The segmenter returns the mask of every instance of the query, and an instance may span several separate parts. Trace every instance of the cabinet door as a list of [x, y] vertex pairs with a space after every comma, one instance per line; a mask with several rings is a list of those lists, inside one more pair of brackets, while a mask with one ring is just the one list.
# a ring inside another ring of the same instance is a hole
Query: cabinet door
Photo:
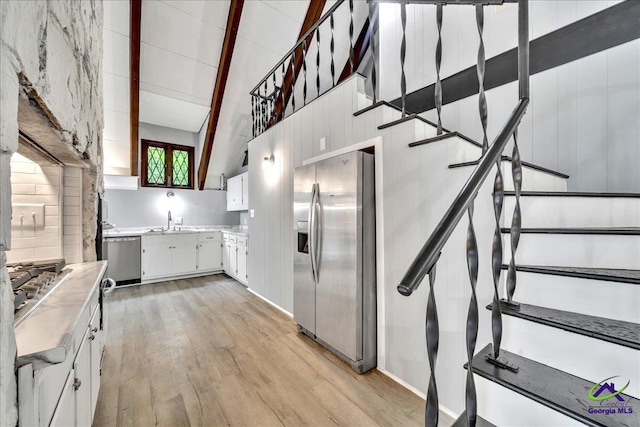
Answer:
[[102, 350], [102, 346], [100, 340], [100, 320], [101, 312], [99, 306], [95, 311], [90, 324], [90, 330], [89, 332], [91, 361], [90, 374], [91, 378], [90, 382], [91, 386], [91, 410], [92, 418], [95, 412], [100, 385], [101, 377], [100, 379], [101, 374], [100, 370], [101, 366]]
[[220, 269], [222, 266], [222, 244], [218, 241], [213, 241], [209, 242], [200, 242], [198, 249], [198, 262], [197, 266], [198, 270], [204, 270], [202, 271]]
[[230, 274], [230, 244], [227, 242], [223, 242], [223, 250], [222, 257], [223, 269], [225, 273]]
[[241, 175], [236, 177], [230, 178], [227, 182], [227, 208], [229, 211], [240, 210], [240, 206], [242, 205], [242, 179]]
[[249, 182], [248, 173], [243, 173], [245, 174], [241, 175], [242, 181], [242, 209], [244, 210], [248, 210], [248, 200]]
[[73, 388], [74, 382], [74, 374], [73, 369], [68, 376], [61, 395], [50, 425], [52, 427], [66, 427], [75, 425], [75, 411], [74, 392]]
[[164, 243], [157, 244], [147, 244], [142, 247], [142, 279], [166, 276], [171, 275], [171, 245]]
[[231, 276], [237, 277], [238, 272], [237, 263], [237, 258], [238, 248], [236, 244], [230, 244], [229, 247], [230, 247], [229, 260], [229, 270], [228, 274], [233, 275]]
[[75, 375], [73, 388], [75, 397], [75, 418], [77, 426], [91, 426], [92, 420], [91, 377], [91, 373], [90, 334], [86, 334], [79, 349], [75, 359], [73, 371]]
[[197, 248], [196, 249], [197, 243], [188, 242], [186, 243], [174, 243], [171, 247], [171, 274], [182, 274], [196, 272]]
[[248, 251], [247, 247], [242, 247], [238, 246], [237, 249], [238, 250], [237, 255], [237, 272], [238, 270], [237, 276], [238, 280], [247, 285], [247, 257]]

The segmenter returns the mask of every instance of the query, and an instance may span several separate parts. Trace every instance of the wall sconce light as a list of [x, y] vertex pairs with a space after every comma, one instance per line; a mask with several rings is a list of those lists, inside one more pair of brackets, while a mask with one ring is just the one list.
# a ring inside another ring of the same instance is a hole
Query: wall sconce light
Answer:
[[274, 155], [272, 154], [268, 157], [264, 157], [262, 167], [263, 165], [263, 169], [267, 169], [274, 164], [275, 160]]

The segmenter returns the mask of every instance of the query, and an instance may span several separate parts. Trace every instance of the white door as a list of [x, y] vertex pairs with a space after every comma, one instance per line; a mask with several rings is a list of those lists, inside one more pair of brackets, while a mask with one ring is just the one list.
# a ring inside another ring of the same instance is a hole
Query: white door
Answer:
[[66, 381], [61, 395], [50, 425], [52, 427], [66, 427], [75, 425], [75, 411], [74, 392], [73, 388], [75, 375], [73, 370], [71, 370]]
[[171, 253], [170, 244], [166, 243], [161, 243], [159, 244], [147, 244], [142, 247], [142, 279], [167, 276], [171, 274]]
[[242, 209], [244, 210], [248, 210], [248, 200], [249, 182], [248, 173], [244, 173], [241, 177], [242, 177]]
[[231, 243], [230, 245], [229, 243], [229, 270], [228, 274], [233, 275], [231, 276], [237, 277], [238, 272], [237, 263], [237, 256], [238, 248], [236, 244]]
[[238, 246], [237, 259], [237, 272], [238, 270], [237, 276], [238, 280], [247, 285], [247, 254], [248, 248], [244, 247]]
[[227, 182], [227, 210], [239, 210], [242, 203], [242, 179], [241, 175], [236, 177], [230, 178]]
[[222, 246], [220, 241], [213, 241], [209, 242], [203, 242], [199, 244], [198, 251], [198, 270], [211, 270], [220, 269], [222, 266]]
[[91, 373], [90, 334], [87, 334], [83, 340], [75, 360], [74, 365], [75, 379], [74, 377], [75, 413], [76, 426], [91, 426], [92, 422], [91, 377]]
[[172, 257], [171, 266], [172, 264], [171, 273], [174, 274], [182, 274], [196, 272], [197, 248], [196, 249], [197, 243], [188, 242], [186, 243], [175, 243], [171, 245], [171, 259]]
[[101, 375], [100, 369], [102, 353], [102, 346], [100, 340], [100, 318], [101, 314], [99, 306], [97, 307], [92, 318], [90, 325], [89, 337], [90, 341], [91, 377], [91, 415], [95, 414], [100, 385]]

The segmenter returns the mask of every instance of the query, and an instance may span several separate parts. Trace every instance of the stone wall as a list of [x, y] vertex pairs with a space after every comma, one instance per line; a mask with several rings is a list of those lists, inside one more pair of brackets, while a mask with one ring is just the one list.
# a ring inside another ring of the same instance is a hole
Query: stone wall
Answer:
[[102, 190], [102, 130], [103, 126], [102, 75], [102, 35], [103, 13], [101, 0], [69, 0], [47, 1], [0, 1], [0, 257], [0, 426], [16, 425], [17, 419], [15, 369], [15, 339], [13, 333], [13, 298], [6, 270], [6, 251], [11, 249], [10, 219], [11, 211], [10, 156], [18, 149], [18, 128], [67, 164], [83, 168], [83, 241], [85, 261], [95, 259], [94, 239], [96, 228], [97, 194]]

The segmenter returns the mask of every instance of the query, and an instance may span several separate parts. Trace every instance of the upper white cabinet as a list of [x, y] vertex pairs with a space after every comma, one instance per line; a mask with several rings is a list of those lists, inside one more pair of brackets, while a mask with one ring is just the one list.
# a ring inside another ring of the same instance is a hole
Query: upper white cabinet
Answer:
[[244, 173], [228, 179], [227, 184], [227, 211], [237, 211], [248, 210], [248, 172]]

